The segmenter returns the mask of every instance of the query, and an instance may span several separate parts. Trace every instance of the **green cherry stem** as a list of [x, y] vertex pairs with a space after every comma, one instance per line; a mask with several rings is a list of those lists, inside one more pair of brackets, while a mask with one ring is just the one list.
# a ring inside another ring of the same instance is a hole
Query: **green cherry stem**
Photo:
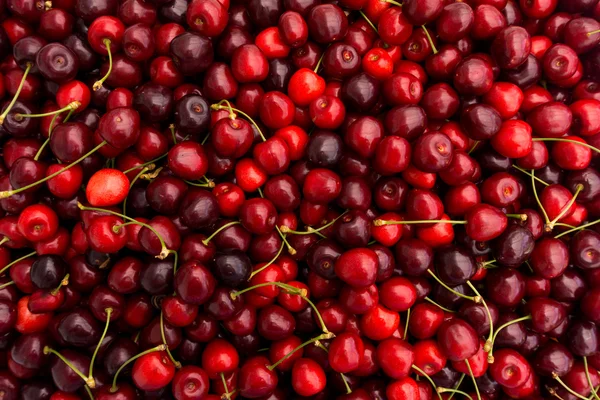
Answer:
[[469, 359], [465, 359], [464, 361], [466, 365], [469, 372], [469, 374], [473, 382], [477, 396], [477, 400], [481, 400], [481, 397], [476, 380], [473, 374], [472, 369], [468, 360]]
[[225, 392], [225, 394], [223, 395], [225, 398], [226, 399], [230, 399], [231, 395], [229, 391], [226, 379], [223, 372], [222, 373], [221, 371], [220, 376]]
[[408, 308], [407, 312], [405, 325], [402, 339], [405, 340], [406, 340], [408, 331], [409, 324], [411, 313], [411, 308]]
[[480, 142], [481, 141], [475, 141], [473, 144], [473, 145], [467, 153], [467, 154], [471, 154], [478, 146]]
[[417, 220], [397, 221], [389, 220], [375, 219], [373, 222], [374, 226], [397, 225], [425, 224], [445, 223], [454, 224], [467, 224], [467, 221], [455, 220]]
[[516, 165], [512, 165], [512, 167], [521, 172], [533, 178], [540, 183], [546, 186], [549, 186], [550, 184], [537, 177], [536, 177], [530, 172]]
[[527, 214], [505, 214], [507, 217], [512, 218], [519, 219], [524, 222], [527, 221], [528, 217]]
[[557, 239], [561, 237], [569, 234], [574, 232], [582, 230], [586, 228], [597, 224], [600, 223], [600, 219], [599, 219], [583, 225], [573, 228], [567, 231], [561, 233], [555, 236]]
[[597, 148], [586, 143], [580, 142], [575, 140], [562, 138], [533, 138], [532, 141], [538, 141], [545, 142], [543, 141], [560, 142], [565, 142], [577, 144], [588, 148], [595, 152], [600, 153], [600, 149]]
[[402, 7], [402, 4], [393, 0], [382, 0], [385, 2], [395, 5], [399, 7]]
[[340, 373], [340, 375], [344, 383], [346, 390], [346, 394], [351, 394], [352, 392], [352, 391], [348, 383], [347, 378], [343, 373]]
[[[242, 111], [238, 109], [231, 107], [230, 103], [226, 100], [222, 100], [222, 101], [216, 104], [214, 104], [210, 105], [211, 109], [216, 110], [228, 109], [230, 110], [230, 119], [232, 114], [231, 113], [234, 111], [239, 114], [240, 114], [250, 121], [253, 124], [260, 136], [263, 141], [266, 141], [266, 139], [258, 125], [256, 123], [249, 115]], [[226, 107], [221, 105], [224, 101], [225, 102], [229, 105]]]
[[112, 71], [113, 63], [111, 49], [111, 43], [110, 39], [104, 39], [103, 42], [107, 50], [109, 61], [109, 66], [107, 71], [105, 75], [100, 80], [96, 81], [93, 85], [93, 91], [96, 91], [100, 89], [103, 85], [103, 84], [110, 75]]
[[586, 377], [586, 378], [591, 389], [592, 395], [596, 400], [600, 400], [600, 398], [597, 393], [593, 385], [593, 384], [589, 371], [588, 363], [587, 358], [586, 356], [583, 356], [584, 369]]
[[87, 377], [76, 367], [68, 360], [61, 354], [48, 346], [43, 347], [43, 353], [47, 355], [48, 354], [54, 354], [62, 361], [75, 373], [91, 388], [95, 388], [95, 383], [93, 380], [89, 382]]
[[254, 276], [258, 274], [267, 268], [277, 260], [281, 254], [285, 246], [286, 245], [283, 241], [276, 255], [267, 263], [263, 266], [256, 270], [252, 272], [248, 280], [251, 280]]
[[359, 10], [360, 15], [365, 19], [365, 20], [378, 35], [378, 30], [377, 28], [367, 16], [366, 16], [362, 10]]
[[531, 169], [531, 179], [532, 187], [535, 199], [543, 214], [546, 224], [549, 224], [550, 222], [548, 215], [541, 202], [539, 198], [535, 184], [535, 173], [533, 169]]
[[491, 313], [484, 298], [480, 294], [473, 284], [469, 281], [465, 282], [477, 296], [475, 297], [480, 299], [481, 303], [485, 310], [490, 324], [489, 333], [488, 338], [486, 342], [486, 346], [489, 342], [490, 346], [491, 346], [493, 342], [494, 332], [493, 319], [491, 315]]
[[570, 208], [575, 202], [579, 194], [584, 188], [583, 184], [578, 184], [575, 192], [570, 200], [565, 205], [562, 209], [560, 213], [551, 221], [545, 225], [544, 230], [546, 232], [551, 232], [560, 219], [567, 213]]
[[207, 180], [209, 181], [205, 183], [191, 182], [193, 181], [184, 180], [186, 183], [192, 186], [207, 188], [213, 188], [215, 187], [215, 183], [211, 180]]
[[15, 113], [15, 120], [20, 121], [24, 118], [37, 118], [51, 116], [55, 116], [60, 114], [66, 111], [72, 111], [78, 109], [82, 104], [78, 101], [73, 101], [66, 106], [60, 109], [53, 111], [44, 113], [34, 114], [25, 114]]
[[[111, 210], [93, 207], [88, 207], [78, 202], [77, 204], [79, 209], [83, 211], [98, 211], [96, 212], [106, 213], [120, 217], [128, 221], [141, 226], [147, 228], [153, 232], [158, 238], [161, 245], [161, 252], [154, 257], [161, 259], [165, 259], [169, 254], [169, 250], [160, 234], [151, 226], [145, 223], [136, 220], [123, 214], [112, 211]], [[117, 225], [113, 227], [113, 232], [118, 233], [120, 229], [123, 225]]]
[[6, 236], [4, 236], [0, 241], [0, 246], [5, 243], [11, 240], [10, 239], [10, 238]]
[[176, 360], [175, 359], [170, 351], [170, 350], [167, 343], [164, 328], [164, 318], [163, 313], [161, 310], [160, 319], [160, 324], [161, 338], [164, 345], [165, 346], [165, 350], [172, 363], [174, 364], [177, 369], [181, 368], [181, 363]]
[[281, 229], [277, 226], [275, 226], [275, 227], [279, 234], [286, 246], [289, 254], [291, 255], [295, 255], [297, 253], [295, 249], [291, 246], [287, 240], [286, 235], [282, 233]]
[[[464, 372], [460, 377], [456, 384], [455, 383], [454, 389], [458, 389], [461, 385], [465, 377], [465, 376]], [[457, 392], [452, 392], [448, 398], [448, 400], [451, 400], [454, 396], [456, 393]]]
[[54, 289], [51, 292], [50, 291], [51, 295], [56, 296], [62, 287], [67, 286], [69, 283], [70, 274], [67, 273], [63, 279], [61, 281], [58, 287]]
[[443, 287], [454, 294], [460, 297], [474, 302], [478, 304], [481, 303], [481, 297], [479, 296], [469, 296], [461, 293], [451, 288], [446, 284], [430, 270], [427, 270], [428, 273]]
[[442, 398], [441, 394], [438, 390], [437, 386], [433, 380], [424, 371], [414, 364], [413, 363], [410, 367], [419, 373], [427, 380], [428, 380], [431, 385], [434, 389], [435, 392], [440, 400], [442, 400]]
[[562, 381], [562, 380], [557, 374], [553, 372], [552, 374], [552, 378], [557, 382], [566, 390], [572, 395], [578, 398], [583, 400], [587, 400], [587, 397], [585, 397], [581, 395], [572, 389]]
[[321, 340], [325, 340], [329, 338], [327, 334], [322, 334], [309, 340], [301, 344], [292, 350], [276, 362], [274, 364], [267, 366], [268, 369], [272, 371], [273, 370], [297, 351], [310, 344]]
[[0, 276], [8, 269], [13, 265], [23, 260], [33, 256], [37, 254], [35, 251], [30, 253], [29, 253], [11, 262], [5, 266], [1, 269], [0, 270]]
[[449, 313], [455, 313], [455, 311], [449, 309], [442, 306], [430, 298], [426, 296], [424, 299], [426, 301], [438, 307], [439, 308], [443, 311]]
[[169, 128], [172, 138], [174, 144], [177, 144], [176, 134], [175, 132], [175, 128], [174, 124], [170, 124], [169, 127]]
[[120, 366], [116, 373], [115, 373], [110, 391], [112, 393], [116, 392], [118, 388], [117, 385], [117, 378], [124, 368], [132, 362], [145, 355], [155, 352], [159, 351], [163, 351], [167, 348], [164, 344], [160, 344], [160, 345], [144, 351], [136, 355], [125, 362]]
[[286, 234], [289, 233], [297, 235], [306, 235], [315, 233], [319, 233], [321, 231], [326, 229], [331, 226], [346, 214], [349, 211], [345, 211], [345, 212], [341, 214], [337, 217], [335, 218], [331, 221], [316, 229], [313, 228], [309, 226], [307, 226], [307, 231], [298, 231], [292, 230], [288, 227], [284, 225], [280, 227], [281, 232]]
[[471, 400], [473, 400], [473, 398], [467, 393], [463, 391], [458, 389], [456, 389], [444, 388], [440, 387], [436, 390], [440, 393], [453, 393], [460, 394], [466, 397]]
[[37, 181], [30, 184], [17, 189], [5, 191], [0, 192], [0, 199], [4, 199], [29, 189], [49, 180], [57, 176], [75, 165], [76, 165], [102, 147], [108, 143], [103, 141], [87, 153], [75, 161], [67, 165], [63, 168]]
[[[148, 164], [150, 165], [146, 166], [131, 180], [130, 185], [130, 189], [132, 188], [135, 183], [140, 177], [142, 175], [148, 171], [154, 169], [155, 165], [153, 164]], [[128, 197], [127, 195], [123, 201], [122, 212], [125, 216], [126, 214], [126, 208]]]
[[437, 48], [435, 46], [428, 30], [425, 25], [422, 25], [421, 27], [425, 33], [427, 37], [429, 43], [432, 49], [433, 53], [433, 54], [437, 54], [438, 52]]
[[532, 319], [532, 315], [529, 315], [522, 317], [509, 321], [508, 321], [496, 329], [489, 347], [487, 342], [483, 350], [488, 352], [488, 363], [494, 363], [493, 350], [493, 345], [496, 339], [498, 334], [505, 328], [509, 326], [514, 324]]
[[238, 221], [234, 221], [227, 223], [222, 226], [213, 232], [210, 236], [203, 240], [202, 241], [202, 242], [206, 247], [210, 241], [219, 233], [224, 230], [232, 226], [241, 223]]
[[16, 102], [22, 90], [27, 77], [34, 63], [28, 62], [24, 71], [23, 76], [15, 94], [13, 98], [5, 110], [0, 116], [0, 125], [2, 125], [6, 117]]
[[154, 159], [147, 162], [130, 168], [122, 172], [125, 174], [140, 168], [144, 168], [146, 166], [157, 162], [166, 157], [167, 157], [167, 153], [164, 154]]
[[5, 283], [1, 285], [0, 284], [0, 289], [3, 289], [16, 283], [14, 281], [10, 281], [6, 283]]
[[88, 386], [93, 387], [90, 383], [94, 383], [93, 373], [93, 369], [96, 357], [104, 339], [108, 330], [113, 309], [109, 307], [105, 309], [106, 317], [106, 322], [104, 330], [98, 343], [96, 347], [90, 362], [89, 372], [88, 377], [86, 383]]

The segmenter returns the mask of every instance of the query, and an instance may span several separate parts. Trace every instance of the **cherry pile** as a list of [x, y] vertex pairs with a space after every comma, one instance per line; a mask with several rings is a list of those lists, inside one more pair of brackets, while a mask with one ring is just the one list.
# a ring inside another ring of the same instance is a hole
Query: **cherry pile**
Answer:
[[600, 400], [600, 113], [600, 1], [589, 0], [237, 0], [0, 0], [0, 400], [174, 400], [295, 399], [383, 400], [516, 399]]

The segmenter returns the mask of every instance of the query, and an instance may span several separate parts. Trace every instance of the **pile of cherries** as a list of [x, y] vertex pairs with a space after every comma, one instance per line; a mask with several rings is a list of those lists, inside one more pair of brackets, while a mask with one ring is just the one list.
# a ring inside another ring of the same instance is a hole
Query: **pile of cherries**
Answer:
[[295, 399], [383, 400], [516, 399], [600, 400], [600, 97], [600, 4], [599, 0], [223, 0], [0, 0], [0, 400], [174, 400]]

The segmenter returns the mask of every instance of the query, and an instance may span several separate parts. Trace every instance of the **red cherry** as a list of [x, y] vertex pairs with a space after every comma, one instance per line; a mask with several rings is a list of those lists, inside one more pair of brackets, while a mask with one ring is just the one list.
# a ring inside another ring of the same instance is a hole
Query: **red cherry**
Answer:
[[18, 230], [26, 239], [32, 242], [36, 242], [46, 240], [52, 237], [57, 232], [59, 222], [58, 217], [55, 211], [46, 205], [39, 204], [26, 207], [19, 216], [17, 223]]
[[324, 370], [317, 362], [310, 358], [301, 358], [294, 363], [292, 370], [292, 386], [295, 392], [302, 396], [313, 396], [320, 392], [325, 388], [327, 380]]
[[172, 381], [175, 374], [175, 367], [169, 358], [166, 352], [162, 351], [156, 351], [144, 355], [137, 359], [134, 363], [132, 371], [132, 379], [137, 388], [144, 390], [158, 390], [166, 386]]
[[103, 207], [116, 205], [122, 202], [127, 196], [129, 192], [129, 181], [126, 175], [122, 172], [118, 170], [105, 168], [95, 173], [89, 180], [86, 189], [86, 197], [89, 203], [95, 207]]

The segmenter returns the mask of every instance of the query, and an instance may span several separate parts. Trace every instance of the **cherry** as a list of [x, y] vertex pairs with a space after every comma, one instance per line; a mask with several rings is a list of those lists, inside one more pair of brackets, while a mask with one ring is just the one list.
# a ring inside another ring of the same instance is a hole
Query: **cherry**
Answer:
[[175, 374], [175, 367], [171, 362], [165, 351], [154, 351], [137, 358], [133, 366], [132, 373], [133, 381], [137, 387], [146, 390], [158, 390], [170, 383], [173, 379]]
[[439, 327], [437, 334], [437, 341], [443, 353], [452, 361], [462, 361], [471, 357], [479, 350], [479, 341], [476, 332], [468, 323], [461, 319], [456, 318], [445, 322]]
[[412, 346], [403, 340], [394, 338], [390, 338], [380, 342], [377, 348], [377, 359], [384, 373], [394, 379], [401, 379], [407, 377], [411, 370], [411, 367], [415, 358], [415, 354]]
[[511, 388], [519, 387], [525, 383], [531, 373], [531, 369], [526, 359], [517, 352], [511, 349], [502, 349], [495, 352], [495, 362], [490, 367], [490, 373], [493, 378], [504, 386]]
[[294, 362], [292, 369], [292, 386], [295, 392], [303, 396], [313, 396], [320, 392], [325, 388], [327, 379], [323, 369], [315, 360], [308, 358], [300, 358]]

